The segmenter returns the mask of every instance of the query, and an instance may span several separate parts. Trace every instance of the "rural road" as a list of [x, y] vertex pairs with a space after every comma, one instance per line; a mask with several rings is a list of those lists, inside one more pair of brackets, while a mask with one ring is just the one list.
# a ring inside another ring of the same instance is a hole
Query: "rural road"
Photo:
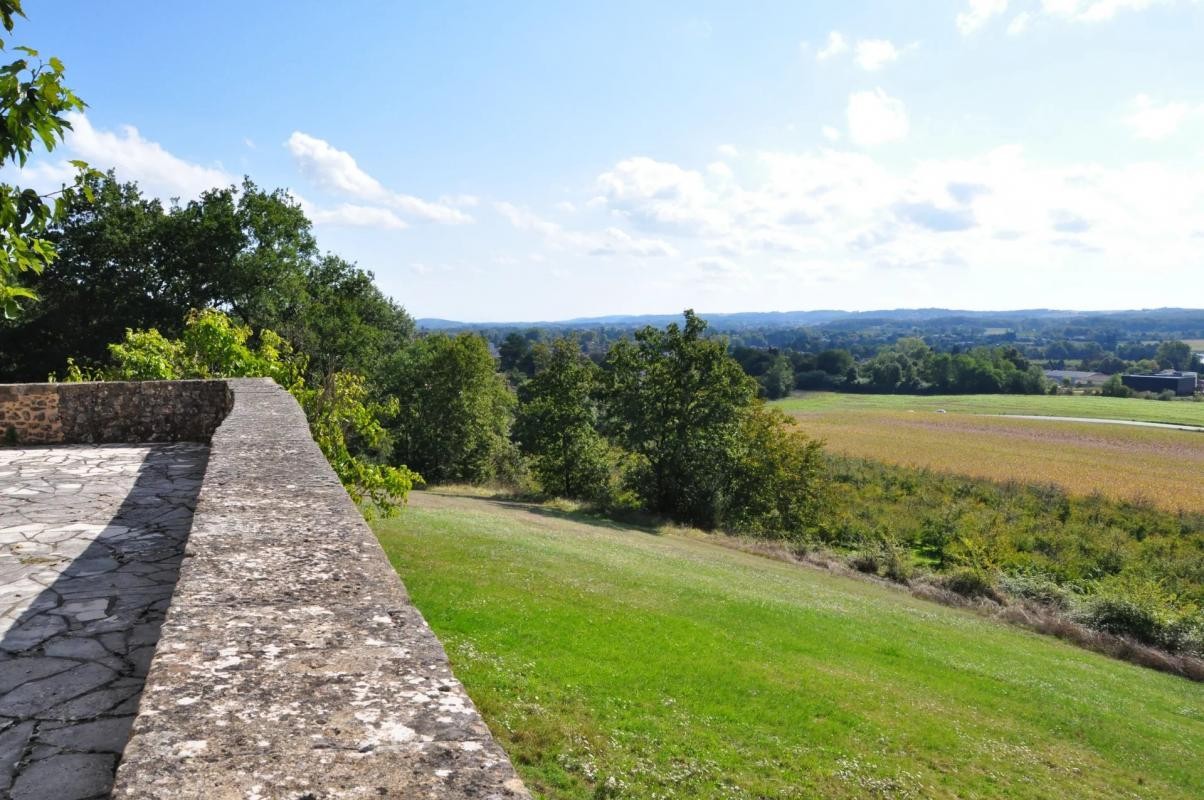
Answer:
[[1014, 418], [1032, 420], [1040, 420], [1121, 425], [1201, 432], [1204, 432], [1204, 426], [1114, 419], [1057, 416], [1012, 414], [988, 414], [983, 416]]

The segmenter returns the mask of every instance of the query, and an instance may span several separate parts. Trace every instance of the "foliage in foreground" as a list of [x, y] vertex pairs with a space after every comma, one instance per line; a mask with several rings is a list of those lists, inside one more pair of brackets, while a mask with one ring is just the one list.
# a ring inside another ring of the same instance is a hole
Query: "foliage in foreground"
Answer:
[[373, 526], [419, 607], [448, 649], [455, 670], [530, 787], [549, 800], [589, 800], [593, 798], [1037, 798], [1194, 798], [1204, 776], [1197, 754], [1204, 746], [1204, 685], [1138, 668], [879, 586], [775, 562], [676, 535], [654, 536], [616, 524], [563, 519], [543, 510], [526, 513], [492, 504], [424, 496], [401, 518]]
[[111, 366], [101, 371], [85, 371], [72, 364], [68, 371], [68, 380], [172, 380], [193, 378], [270, 377], [296, 397], [306, 414], [313, 437], [354, 501], [365, 503], [379, 512], [389, 516], [405, 503], [408, 493], [422, 477], [403, 466], [392, 466], [365, 458], [364, 453], [384, 453], [389, 439], [381, 421], [397, 413], [396, 400], [384, 404], [372, 403], [364, 377], [350, 372], [333, 372], [318, 384], [305, 381], [306, 359], [273, 331], [263, 328], [253, 344], [251, 328], [235, 323], [224, 313], [210, 309], [190, 312], [179, 339], [167, 339], [158, 330], [127, 331], [124, 340], [110, 345]]
[[[54, 150], [72, 126], [67, 114], [84, 110], [85, 104], [63, 82], [65, 67], [58, 58], [52, 57], [42, 63], [36, 50], [21, 46], [13, 48], [23, 56], [0, 67], [0, 166], [24, 166], [39, 143], [49, 152]], [[37, 293], [23, 283], [24, 278], [41, 273], [56, 257], [55, 246], [46, 236], [47, 228], [64, 214], [67, 204], [74, 200], [77, 193], [87, 193], [83, 182], [91, 173], [83, 161], [71, 161], [79, 173], [74, 185], [61, 188], [54, 200], [35, 191], [0, 182], [0, 317], [16, 318], [22, 310], [21, 302], [37, 300]], [[25, 17], [20, 0], [0, 0], [0, 22], [7, 33], [13, 30], [16, 17]], [[0, 51], [6, 43], [0, 38]]]

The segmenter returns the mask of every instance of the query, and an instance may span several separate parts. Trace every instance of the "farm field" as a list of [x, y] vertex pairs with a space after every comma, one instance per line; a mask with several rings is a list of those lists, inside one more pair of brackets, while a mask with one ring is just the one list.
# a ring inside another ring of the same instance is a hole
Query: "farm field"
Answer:
[[[1108, 398], [1036, 397], [1000, 396], [991, 404], [982, 396], [928, 398], [828, 394], [791, 399], [777, 405], [790, 413], [809, 434], [824, 439], [831, 452], [999, 481], [1056, 484], [1075, 494], [1101, 493], [1116, 499], [1151, 501], [1168, 510], [1204, 508], [1204, 433], [1129, 426], [985, 416], [989, 413], [1041, 414], [1041, 409], [1064, 416], [1088, 416], [1087, 403]], [[1204, 410], [1204, 404], [1118, 400], [1146, 406], [1183, 406], [1187, 411]], [[1091, 409], [1099, 419], [1104, 413], [1136, 415], [1128, 406], [1099, 406]], [[1204, 420], [1183, 415], [1174, 422], [1192, 424]], [[1074, 406], [1049, 402], [1058, 400], [1072, 401]], [[950, 413], [935, 413], [936, 408], [946, 408]]]
[[535, 795], [544, 798], [795, 798], [812, 797], [1039, 798], [1069, 796], [1195, 798], [1204, 779], [1204, 686], [1122, 663], [961, 611], [927, 603], [890, 588], [761, 558], [683, 534], [656, 535], [612, 523], [576, 520], [539, 507], [416, 492], [403, 516], [374, 523], [378, 536], [417, 604], [448, 649], [454, 668]]
[[855, 394], [831, 392], [813, 392], [791, 396], [775, 402], [778, 407], [787, 412], [872, 411], [935, 411], [942, 409], [950, 413], [1033, 415], [1125, 420], [1204, 426], [1204, 403], [1187, 400], [1162, 401], [1077, 395], [936, 395], [932, 396]]

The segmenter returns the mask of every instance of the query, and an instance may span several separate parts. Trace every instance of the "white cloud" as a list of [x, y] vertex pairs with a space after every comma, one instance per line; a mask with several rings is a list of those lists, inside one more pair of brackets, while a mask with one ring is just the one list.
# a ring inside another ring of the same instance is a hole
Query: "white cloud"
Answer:
[[[758, 297], [796, 303], [824, 280], [847, 286], [852, 298], [862, 285], [902, 305], [921, 304], [913, 298], [956, 287], [960, 303], [1014, 303], [1019, 295], [973, 294], [1001, 289], [999, 275], [1008, 275], [1011, 284], [1054, 286], [1059, 292], [1073, 291], [1076, 276], [1088, 273], [1117, 281], [1139, 261], [1157, 275], [1186, 275], [1198, 262], [1200, 219], [1204, 218], [1204, 186], [1198, 180], [1199, 169], [1142, 164], [1119, 167], [1080, 162], [1056, 166], [1029, 160], [1019, 146], [1002, 147], [970, 157], [901, 162], [828, 145], [800, 152], [745, 152], [740, 161], [729, 164], [732, 175], [719, 175], [704, 166], [635, 157], [622, 159], [598, 175], [596, 198], [584, 208], [571, 231], [516, 206], [498, 207], [517, 226], [537, 234], [550, 263], [571, 263], [570, 256], [605, 255], [632, 262], [632, 281], [646, 289], [660, 279], [676, 294], [720, 287], [714, 299], [736, 304]], [[664, 267], [646, 271], [637, 261], [656, 255]]]
[[958, 14], [956, 18], [956, 25], [962, 35], [969, 35], [979, 30], [989, 23], [993, 18], [1006, 12], [1008, 5], [1008, 0], [969, 0], [966, 10]]
[[[145, 193], [165, 199], [174, 197], [193, 198], [212, 188], [228, 186], [237, 182], [236, 178], [219, 167], [203, 166], [174, 155], [157, 142], [144, 138], [135, 126], [125, 125], [115, 132], [96, 128], [84, 114], [72, 113], [67, 116], [73, 128], [65, 136], [61, 149], [72, 159], [82, 159], [100, 171], [115, 170], [120, 181], [136, 181]], [[17, 171], [15, 177], [40, 189], [56, 189], [74, 176], [75, 170], [65, 161], [38, 160]]]
[[857, 41], [854, 58], [858, 65], [866, 71], [875, 71], [899, 58], [900, 52], [890, 40], [880, 39], [868, 39]]
[[706, 178], [701, 172], [683, 169], [677, 165], [644, 157], [633, 157], [622, 161], [598, 177], [596, 182], [602, 199], [611, 210], [639, 224], [664, 230], [680, 231], [705, 229], [720, 230], [728, 224], [727, 213], [712, 206], [712, 197], [706, 186]]
[[626, 256], [639, 258], [668, 256], [675, 257], [679, 254], [676, 248], [661, 240], [635, 237], [616, 227], [611, 226], [598, 233], [566, 230], [563, 226], [542, 218], [528, 209], [505, 202], [497, 202], [493, 206], [512, 226], [519, 230], [538, 234], [550, 247], [595, 256]]
[[660, 240], [635, 238], [617, 227], [609, 227], [603, 231], [589, 251], [590, 255], [612, 255], [644, 257], [675, 257], [680, 254], [676, 248]]
[[908, 117], [903, 102], [886, 94], [880, 87], [872, 91], [855, 92], [850, 96], [847, 107], [847, 119], [850, 138], [857, 144], [866, 147], [871, 147], [905, 138], [909, 131]]
[[303, 208], [308, 218], [316, 225], [327, 225], [349, 227], [364, 227], [388, 230], [400, 230], [408, 228], [408, 224], [389, 209], [377, 207], [352, 204], [344, 204], [328, 209], [319, 208], [306, 204]]
[[1176, 0], [1042, 0], [1042, 9], [1048, 15], [1080, 22], [1101, 22], [1110, 20], [1123, 11], [1143, 11], [1154, 5], [1172, 3]]
[[733, 170], [727, 163], [720, 161], [716, 161], [708, 164], [706, 169], [709, 174], [718, 178], [725, 179], [733, 177]]
[[726, 158], [736, 158], [740, 156], [740, 150], [731, 144], [722, 144], [717, 147], [717, 154]]
[[1133, 102], [1133, 111], [1126, 117], [1126, 121], [1136, 138], [1152, 141], [1160, 141], [1168, 138], [1176, 133], [1182, 125], [1195, 111], [1190, 105], [1181, 102], [1159, 103], [1144, 93], [1136, 97]]
[[919, 45], [913, 44], [905, 48], [898, 48], [888, 39], [859, 39], [852, 47], [840, 32], [832, 31], [828, 37], [827, 44], [816, 53], [816, 61], [824, 61], [851, 52], [856, 65], [867, 71], [876, 71], [888, 64], [897, 60], [906, 51]]
[[303, 174], [323, 189], [388, 206], [407, 216], [424, 221], [451, 224], [471, 222], [472, 217], [451, 205], [423, 200], [414, 196], [390, 191], [374, 178], [362, 170], [351, 155], [332, 146], [326, 141], [295, 130], [285, 144]]
[[837, 31], [831, 31], [828, 36], [826, 45], [817, 51], [816, 58], [819, 61], [825, 61], [835, 56], [843, 54], [849, 50], [849, 46], [843, 35]]
[[825, 139], [833, 143], [838, 142], [841, 138], [841, 133], [835, 126], [823, 126], [821, 132]]
[[1018, 14], [1011, 20], [1007, 28], [1008, 35], [1018, 35], [1027, 30], [1032, 20], [1032, 15], [1026, 11]]

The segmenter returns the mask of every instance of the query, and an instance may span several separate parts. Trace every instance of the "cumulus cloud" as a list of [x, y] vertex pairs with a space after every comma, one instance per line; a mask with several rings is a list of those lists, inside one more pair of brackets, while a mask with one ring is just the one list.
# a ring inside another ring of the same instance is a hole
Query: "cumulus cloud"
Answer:
[[976, 225], [973, 212], [965, 208], [945, 208], [930, 202], [903, 202], [894, 206], [894, 213], [900, 220], [936, 232], [951, 232], [968, 230]]
[[825, 46], [817, 51], [816, 58], [819, 61], [824, 61], [849, 51], [848, 43], [842, 34], [837, 31], [831, 31], [828, 36]]
[[846, 110], [849, 134], [852, 140], [857, 144], [864, 147], [872, 147], [905, 138], [909, 131], [908, 117], [904, 103], [886, 94], [880, 87], [871, 91], [856, 92], [850, 95]]
[[[94, 168], [105, 170], [114, 169], [121, 180], [137, 182], [146, 193], [165, 199], [174, 197], [193, 198], [210, 189], [235, 184], [236, 178], [217, 166], [204, 166], [174, 155], [157, 142], [146, 138], [134, 126], [126, 125], [115, 131], [96, 128], [86, 115], [74, 112], [67, 115], [72, 128], [65, 136], [61, 149], [72, 159], [84, 159]], [[40, 189], [54, 189], [72, 178], [75, 172], [65, 159], [32, 161], [16, 173], [16, 178]]]
[[1079, 22], [1101, 22], [1110, 20], [1123, 11], [1143, 11], [1153, 6], [1173, 3], [1177, 0], [1042, 0], [1042, 9], [1048, 15]]
[[780, 268], [795, 276], [808, 274], [806, 265], [875, 274], [874, 270], [1031, 270], [1034, 277], [1062, 268], [1126, 270], [1139, 261], [1157, 270], [1183, 270], [1198, 262], [1198, 240], [1190, 238], [1204, 214], [1204, 186], [1194, 179], [1198, 172], [1146, 163], [1120, 167], [1076, 163], [1057, 167], [1028, 160], [1020, 147], [1007, 145], [970, 158], [925, 160], [908, 166], [890, 165], [869, 153], [829, 148], [800, 152], [749, 152], [731, 177], [722, 178], [686, 165], [636, 158], [623, 160], [600, 176], [600, 184], [614, 190], [600, 195], [594, 208], [661, 234], [655, 239], [680, 251], [699, 274], [724, 275], [740, 264], [754, 284], [763, 269]]
[[423, 221], [447, 224], [458, 224], [472, 221], [472, 217], [448, 203], [427, 201], [411, 195], [390, 191], [377, 180], [360, 168], [350, 153], [337, 149], [324, 140], [295, 130], [285, 144], [303, 174], [323, 189], [389, 207], [407, 217]]
[[639, 258], [656, 257], [676, 257], [680, 253], [675, 247], [661, 240], [635, 237], [619, 228], [611, 226], [599, 232], [591, 232], [567, 230], [557, 223], [545, 219], [528, 209], [506, 202], [498, 202], [494, 204], [496, 211], [516, 229], [537, 234], [552, 248], [597, 256], [623, 256]]
[[839, 141], [841, 137], [840, 131], [836, 128], [832, 126], [823, 126], [821, 130], [822, 135], [827, 140], [834, 143]]
[[917, 46], [913, 43], [906, 48], [900, 48], [888, 39], [859, 39], [852, 46], [839, 31], [831, 31], [825, 46], [817, 51], [816, 60], [822, 62], [851, 52], [854, 62], [865, 71], [876, 71], [899, 59], [904, 52]]
[[883, 39], [868, 39], [858, 41], [855, 48], [854, 59], [861, 68], [867, 71], [876, 71], [899, 58], [900, 52], [891, 41]]
[[984, 27], [994, 18], [1006, 12], [1008, 5], [1008, 0], [969, 0], [965, 11], [958, 13], [956, 20], [957, 28], [962, 35], [970, 35]]
[[660, 240], [636, 238], [616, 227], [606, 228], [589, 249], [590, 255], [620, 255], [640, 257], [674, 257], [679, 254], [676, 248]]
[[1159, 103], [1147, 95], [1141, 93], [1132, 102], [1133, 111], [1126, 117], [1126, 122], [1136, 138], [1152, 141], [1161, 141], [1175, 134], [1189, 117], [1198, 110], [1186, 103], [1178, 102]]
[[713, 206], [713, 197], [706, 184], [706, 178], [701, 172], [684, 169], [674, 164], [643, 157], [633, 157], [620, 162], [597, 178], [598, 195], [610, 209], [644, 226], [679, 232], [706, 230], [712, 231], [724, 229], [729, 221], [725, 211]]
[[1078, 234], [1087, 232], [1091, 227], [1090, 222], [1066, 209], [1055, 209], [1050, 212], [1051, 227], [1059, 233]]
[[1014, 36], [1022, 33], [1027, 30], [1032, 20], [1032, 13], [1025, 11], [1014, 16], [1007, 27], [1007, 33]]
[[387, 230], [405, 230], [409, 225], [392, 211], [385, 208], [344, 203], [332, 208], [319, 208], [307, 203], [301, 203], [307, 217], [315, 224], [348, 227], [363, 227]]
[[[1007, 27], [1008, 34], [1015, 35], [1023, 33], [1038, 16], [1076, 23], [1101, 23], [1111, 21], [1123, 12], [1141, 12], [1160, 5], [1174, 5], [1181, 0], [1041, 0], [1039, 7], [1031, 11], [1022, 11], [1014, 16]], [[972, 9], [958, 16], [958, 25], [963, 33], [973, 32], [986, 23], [992, 17], [1006, 10], [1006, 0], [971, 0]], [[997, 9], [985, 16], [974, 12], [973, 6]], [[963, 29], [963, 21], [967, 27]]]

